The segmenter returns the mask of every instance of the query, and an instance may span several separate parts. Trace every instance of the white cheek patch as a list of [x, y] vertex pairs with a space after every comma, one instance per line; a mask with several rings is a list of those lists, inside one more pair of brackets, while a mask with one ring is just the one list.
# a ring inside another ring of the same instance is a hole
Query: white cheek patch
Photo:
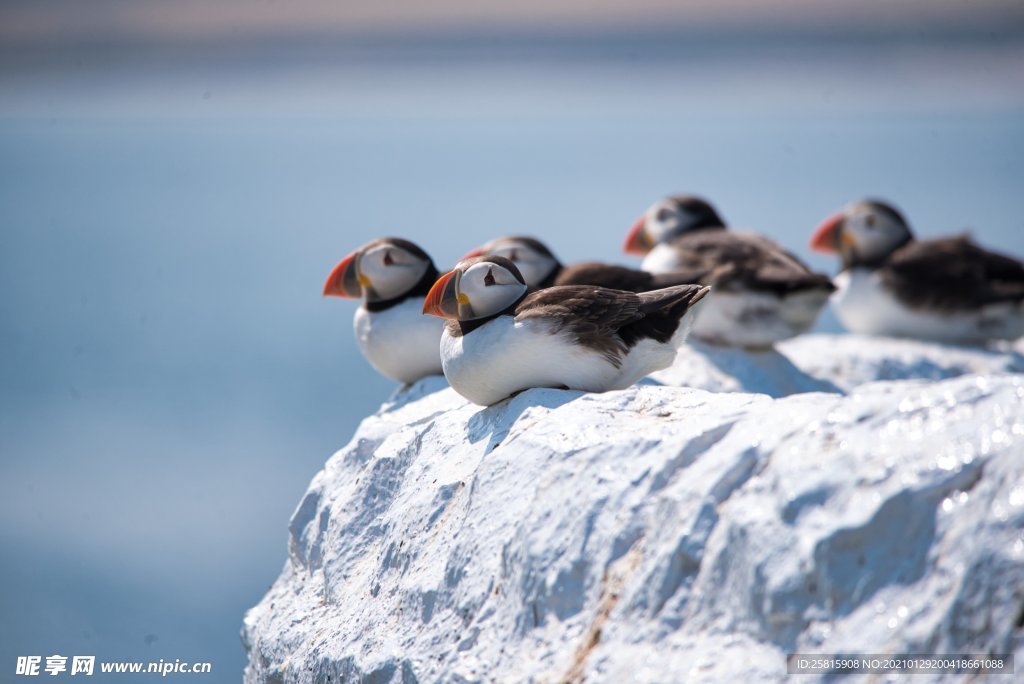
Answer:
[[[655, 243], [661, 243], [669, 238], [684, 233], [696, 225], [699, 219], [698, 215], [683, 208], [679, 207], [663, 205], [656, 205], [646, 216], [645, 223], [649, 239]], [[668, 211], [665, 220], [659, 220], [658, 215], [663, 209]]]
[[[905, 227], [884, 216], [877, 214], [870, 214], [856, 213], [846, 218], [846, 224], [844, 229], [853, 240], [853, 252], [860, 261], [874, 261], [885, 257], [907, 240], [908, 233]], [[868, 225], [869, 216], [873, 223]]]
[[869, 228], [863, 225], [858, 225], [853, 230], [855, 239], [854, 250], [858, 257], [862, 259], [869, 260], [875, 259], [885, 255], [889, 250], [889, 240], [887, 236], [878, 229]]
[[538, 286], [543, 279], [548, 275], [551, 270], [552, 264], [538, 259], [531, 259], [527, 261], [517, 260], [515, 262], [527, 284], [532, 287]]
[[508, 307], [527, 291], [527, 286], [517, 282], [515, 285], [497, 285], [486, 286], [473, 282], [469, 288], [460, 288], [461, 293], [467, 296], [475, 317], [479, 318], [489, 316], [497, 313]]
[[655, 207], [647, 213], [644, 223], [644, 229], [649, 240], [654, 243], [658, 243], [662, 241], [668, 231], [669, 226], [657, 217], [661, 210], [661, 207]]
[[369, 279], [372, 289], [380, 299], [391, 299], [402, 295], [414, 287], [423, 276], [427, 269], [427, 264], [421, 261], [411, 264], [399, 264], [385, 265], [377, 260], [381, 257], [375, 256], [370, 259], [362, 259], [360, 263], [360, 274]]

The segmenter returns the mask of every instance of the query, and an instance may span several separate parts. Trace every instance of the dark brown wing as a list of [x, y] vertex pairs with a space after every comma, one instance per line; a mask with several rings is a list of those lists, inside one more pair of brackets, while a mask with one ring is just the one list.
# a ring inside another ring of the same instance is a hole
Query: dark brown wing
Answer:
[[641, 339], [652, 338], [662, 342], [668, 341], [677, 329], [679, 321], [691, 304], [700, 299], [708, 289], [695, 285], [683, 285], [642, 294], [591, 286], [558, 286], [539, 291], [524, 298], [515, 309], [516, 320], [542, 319], [550, 323], [554, 330], [567, 332], [579, 343], [597, 350], [617, 366], [629, 348]]
[[553, 284], [558, 285], [590, 285], [632, 292], [645, 292], [680, 284], [699, 283], [707, 272], [683, 272], [663, 274], [654, 274], [641, 270], [597, 262], [585, 262], [564, 267]]
[[1007, 256], [988, 251], [972, 243], [966, 235], [949, 238], [911, 242], [897, 250], [878, 270], [884, 284], [902, 301], [911, 306], [933, 308], [942, 310], [973, 309], [992, 303], [1024, 301], [1024, 263]]
[[556, 322], [558, 327], [570, 329], [580, 337], [597, 337], [613, 335], [623, 325], [641, 319], [644, 314], [640, 311], [640, 298], [634, 293], [592, 286], [559, 286], [541, 290], [526, 297], [516, 306], [515, 316], [518, 321], [533, 318], [546, 318]]
[[814, 272], [796, 256], [765, 237], [753, 234], [724, 231], [698, 231], [690, 234], [684, 234], [672, 242], [672, 246], [678, 251], [682, 271], [705, 271], [710, 275], [700, 282], [709, 282], [726, 291], [744, 289], [765, 291], [780, 295], [810, 289], [834, 290], [831, 280], [827, 275]]

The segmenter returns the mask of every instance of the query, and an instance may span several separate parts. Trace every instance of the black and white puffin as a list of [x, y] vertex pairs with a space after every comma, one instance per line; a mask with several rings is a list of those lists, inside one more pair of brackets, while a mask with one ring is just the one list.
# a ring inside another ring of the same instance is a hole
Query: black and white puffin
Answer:
[[442, 370], [439, 348], [443, 322], [422, 315], [424, 300], [439, 273], [429, 255], [416, 244], [400, 238], [387, 237], [372, 241], [346, 257], [333, 268], [323, 288], [323, 295], [363, 299], [354, 316], [354, 332], [360, 350], [373, 367], [384, 376], [409, 385], [425, 376], [441, 374]]
[[559, 286], [532, 292], [512, 260], [498, 256], [483, 256], [462, 261], [452, 271], [440, 277], [427, 296], [422, 312], [448, 319], [440, 344], [444, 372], [453, 389], [476, 405], [491, 405], [527, 388], [548, 387], [597, 392], [625, 388], [652, 372], [670, 366], [687, 334], [697, 307], [710, 288], [697, 285], [683, 285], [641, 294], [590, 286]]
[[811, 238], [811, 249], [840, 255], [843, 270], [833, 279], [838, 289], [831, 300], [838, 319], [852, 332], [917, 338], [948, 342], [975, 343], [995, 339], [1015, 339], [1024, 335], [1024, 265], [1020, 260], [985, 250], [964, 236], [917, 241], [902, 213], [890, 205], [876, 200], [864, 200], [851, 204], [824, 221]]
[[644, 292], [680, 284], [695, 284], [703, 272], [695, 274], [679, 272], [661, 274], [600, 262], [583, 262], [565, 266], [544, 243], [535, 238], [527, 236], [503, 236], [467, 253], [463, 259], [489, 255], [506, 257], [515, 263], [528, 286], [533, 290], [559, 285], [591, 285], [633, 292]]
[[645, 256], [642, 268], [653, 273], [685, 272], [703, 283], [715, 285], [715, 289], [693, 330], [694, 336], [710, 343], [759, 349], [804, 332], [812, 326], [834, 288], [828, 276], [811, 271], [800, 259], [774, 242], [760, 235], [729, 231], [715, 209], [706, 200], [691, 196], [673, 196], [654, 203], [631, 227], [624, 246], [624, 252]]

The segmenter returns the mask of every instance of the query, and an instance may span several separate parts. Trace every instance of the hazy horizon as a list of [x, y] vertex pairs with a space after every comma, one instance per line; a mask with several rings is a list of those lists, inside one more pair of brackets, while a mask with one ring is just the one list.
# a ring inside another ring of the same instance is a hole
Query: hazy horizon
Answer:
[[13, 0], [0, 7], [0, 49], [86, 44], [92, 41], [112, 45], [137, 41], [187, 44], [198, 40], [261, 41], [307, 36], [361, 36], [380, 39], [473, 35], [559, 35], [565, 37], [680, 32], [769, 34], [782, 31], [801, 35], [855, 33], [870, 35], [986, 34], [993, 36], [1024, 31], [1024, 6], [1014, 0], [838, 0], [826, 3], [809, 0], [778, 0], [768, 3], [752, 0], [693, 1], [645, 0], [625, 4], [612, 0], [529, 0], [517, 3], [481, 3], [468, 0], [436, 0], [428, 4], [404, 0], [380, 3], [305, 0], [284, 3], [267, 0], [224, 0], [215, 4], [200, 0], [139, 0], [127, 3], [120, 0], [95, 0], [86, 4], [72, 0]]

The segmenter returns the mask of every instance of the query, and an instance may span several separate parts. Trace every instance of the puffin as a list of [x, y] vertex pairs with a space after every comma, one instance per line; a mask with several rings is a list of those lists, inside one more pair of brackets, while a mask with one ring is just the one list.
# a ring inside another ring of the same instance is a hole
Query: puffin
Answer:
[[600, 262], [582, 262], [565, 267], [544, 242], [529, 236], [504, 236], [491, 241], [465, 255], [462, 260], [487, 255], [503, 256], [514, 262], [530, 289], [536, 290], [558, 285], [592, 285], [633, 292], [644, 292], [680, 284], [694, 284], [705, 273], [679, 271], [661, 274]]
[[827, 275], [814, 272], [797, 257], [766, 237], [751, 233], [730, 231], [714, 207], [703, 198], [682, 195], [664, 198], [649, 207], [630, 229], [623, 248], [626, 253], [644, 256], [642, 269], [659, 274], [683, 271], [700, 282], [715, 285], [715, 290], [701, 316], [694, 324], [693, 333], [696, 338], [709, 343], [757, 350], [769, 348], [775, 343], [807, 331], [814, 323], [835, 288]]
[[831, 299], [833, 308], [842, 324], [851, 332], [913, 338], [960, 344], [976, 344], [996, 340], [1014, 340], [1024, 335], [1024, 262], [981, 248], [966, 235], [924, 240], [916, 239], [905, 216], [892, 205], [874, 198], [851, 203], [821, 223], [811, 238], [810, 247], [819, 252], [839, 254], [842, 271], [833, 279], [838, 289]]
[[556, 286], [532, 292], [516, 264], [504, 257], [491, 255], [466, 259], [436, 281], [424, 301], [423, 313], [447, 320], [440, 344], [443, 372], [454, 390], [473, 403], [486, 407], [528, 388], [543, 387], [598, 392], [626, 388], [649, 373], [671, 366], [709, 286], [686, 284], [640, 294], [592, 286]]
[[386, 377], [407, 385], [427, 376], [441, 374], [440, 341], [444, 326], [443, 322], [422, 315], [424, 299], [438, 276], [438, 271], [429, 255], [421, 248], [410, 241], [394, 237], [384, 237], [368, 243], [347, 256], [333, 268], [323, 287], [324, 296], [363, 299], [354, 316], [355, 338], [362, 353], [374, 369]]

